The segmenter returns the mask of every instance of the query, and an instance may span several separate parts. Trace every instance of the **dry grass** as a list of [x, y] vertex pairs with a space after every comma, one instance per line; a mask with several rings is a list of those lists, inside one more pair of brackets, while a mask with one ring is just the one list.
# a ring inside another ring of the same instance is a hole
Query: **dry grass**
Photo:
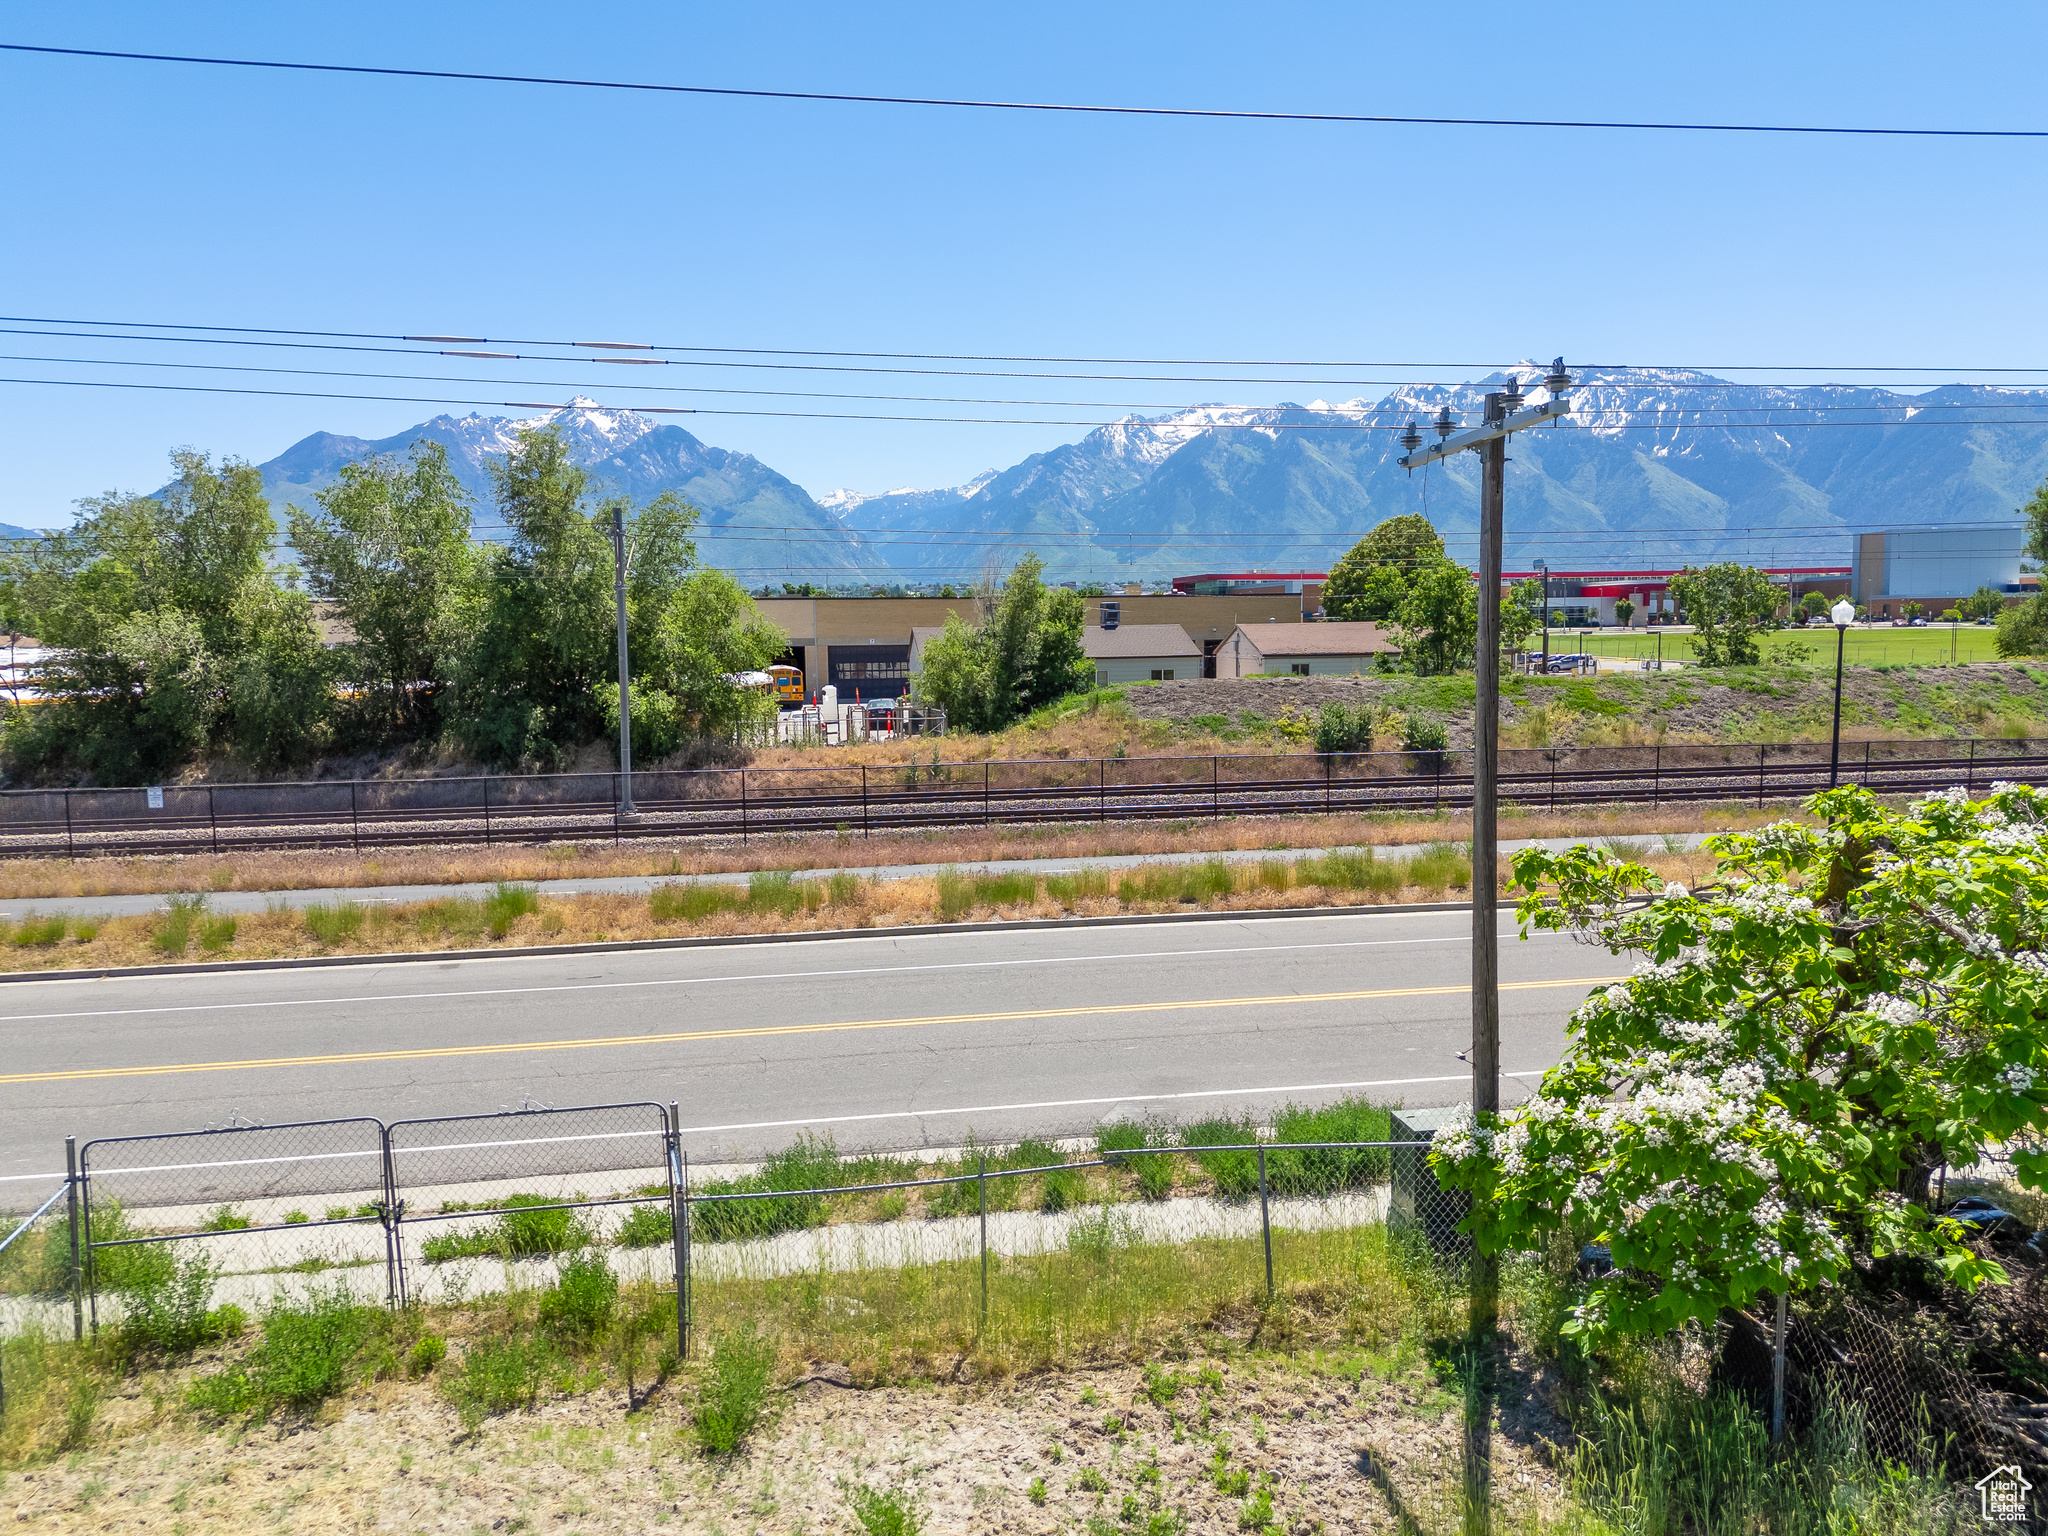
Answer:
[[[864, 837], [827, 833], [694, 840], [686, 844], [585, 842], [506, 847], [427, 846], [370, 852], [310, 851], [0, 861], [0, 900], [31, 901], [114, 894], [325, 889], [377, 886], [874, 867], [897, 864], [971, 864], [999, 860], [1408, 844], [1466, 836], [1470, 818], [1460, 814], [1342, 814], [1175, 822], [960, 828]], [[1743, 829], [1787, 818], [1787, 808], [1728, 804], [1663, 807], [1609, 807], [1569, 812], [1518, 814], [1515, 806], [1502, 807], [1502, 838], [1641, 836], [1659, 833]]]
[[[1364, 876], [1315, 859], [1141, 866], [1091, 874], [1086, 878], [931, 876], [897, 879], [756, 877], [751, 887], [659, 887], [653, 897], [615, 894], [536, 897], [527, 886], [497, 898], [363, 905], [340, 903], [218, 918], [186, 906], [143, 917], [0, 925], [0, 971], [122, 967], [185, 961], [394, 954], [671, 938], [857, 930], [955, 922], [1139, 915], [1193, 911], [1269, 911], [1464, 898], [1469, 868], [1445, 849], [1410, 860], [1377, 860]], [[1638, 850], [1634, 854], [1665, 877], [1696, 880], [1711, 863], [1706, 855]], [[689, 901], [721, 909], [688, 913], [668, 891], [691, 894]]]
[[[728, 1326], [772, 1315], [779, 1330], [771, 1407], [763, 1426], [729, 1459], [703, 1455], [688, 1429], [713, 1329], [701, 1328], [693, 1362], [665, 1373], [639, 1371], [640, 1396], [628, 1392], [615, 1346], [600, 1343], [548, 1375], [534, 1407], [490, 1417], [468, 1435], [447, 1395], [471, 1350], [533, 1320], [531, 1290], [423, 1312], [413, 1324], [450, 1341], [448, 1357], [419, 1375], [389, 1370], [303, 1415], [215, 1424], [185, 1404], [191, 1382], [245, 1354], [253, 1338], [176, 1367], [113, 1375], [90, 1349], [40, 1345], [42, 1377], [18, 1415], [4, 1497], [16, 1529], [123, 1533], [416, 1530], [853, 1532], [852, 1488], [908, 1489], [923, 1510], [925, 1534], [1076, 1530], [1097, 1519], [1118, 1530], [1235, 1533], [1263, 1489], [1281, 1530], [1396, 1530], [1408, 1510], [1429, 1530], [1453, 1529], [1461, 1430], [1457, 1385], [1431, 1364], [1430, 1345], [1455, 1325], [1459, 1299], [1432, 1273], [1399, 1263], [1376, 1228], [1283, 1245], [1281, 1295], [1266, 1305], [1257, 1241], [1211, 1244], [1182, 1267], [1171, 1249], [1124, 1253], [1110, 1266], [1078, 1254], [1001, 1267], [991, 1300], [991, 1339], [975, 1340], [976, 1306], [944, 1301], [950, 1278], [936, 1273], [812, 1276], [773, 1296], [758, 1287], [700, 1287], [699, 1302]], [[1517, 1359], [1490, 1445], [1499, 1500], [1514, 1517], [1556, 1512], [1564, 1491], [1540, 1444], [1569, 1438], [1548, 1384]], [[60, 1448], [79, 1382], [106, 1392], [74, 1450]], [[1068, 1343], [1052, 1352], [990, 1346], [1052, 1320]], [[888, 1331], [899, 1341], [865, 1356], [863, 1338]], [[1032, 1287], [1046, 1294], [1013, 1318], [1014, 1303]], [[626, 1309], [660, 1303], [648, 1292], [620, 1298]]]

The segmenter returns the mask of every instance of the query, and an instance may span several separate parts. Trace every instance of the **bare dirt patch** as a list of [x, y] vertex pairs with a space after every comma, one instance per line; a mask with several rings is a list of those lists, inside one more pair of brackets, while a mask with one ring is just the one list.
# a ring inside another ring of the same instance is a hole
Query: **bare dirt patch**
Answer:
[[[424, 1385], [387, 1382], [350, 1394], [309, 1423], [210, 1430], [167, 1402], [175, 1381], [136, 1377], [110, 1404], [93, 1449], [4, 1479], [0, 1515], [13, 1530], [111, 1533], [333, 1531], [800, 1533], [858, 1531], [848, 1499], [854, 1486], [907, 1491], [925, 1510], [925, 1534], [1068, 1532], [1100, 1519], [1121, 1530], [1180, 1529], [1202, 1536], [1239, 1532], [1263, 1490], [1278, 1528], [1339, 1533], [1402, 1531], [1404, 1514], [1435, 1528], [1454, 1505], [1462, 1431], [1460, 1398], [1416, 1358], [1351, 1351], [1239, 1358], [1210, 1365], [1210, 1386], [1187, 1381], [1167, 1403], [1154, 1402], [1138, 1367], [1056, 1373], [1008, 1383], [863, 1389], [834, 1385], [827, 1361], [811, 1383], [786, 1391], [770, 1425], [729, 1462], [707, 1459], [689, 1446], [675, 1390], [630, 1413], [622, 1393], [596, 1392], [487, 1421], [479, 1435], [465, 1437], [455, 1410]], [[1554, 1509], [1562, 1494], [1543, 1445], [1568, 1438], [1543, 1380], [1512, 1371], [1490, 1442], [1495, 1496], [1511, 1512]]]

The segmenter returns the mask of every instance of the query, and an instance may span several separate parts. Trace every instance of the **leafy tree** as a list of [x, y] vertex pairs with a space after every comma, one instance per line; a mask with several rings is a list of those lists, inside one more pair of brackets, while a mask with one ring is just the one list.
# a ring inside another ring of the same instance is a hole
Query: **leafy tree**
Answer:
[[1536, 579], [1525, 579], [1514, 584], [1500, 606], [1500, 637], [1503, 647], [1519, 649], [1542, 624], [1543, 584]]
[[282, 690], [293, 695], [294, 735], [306, 748], [319, 745], [332, 696], [324, 681], [303, 681], [324, 666], [304, 595], [292, 590], [293, 572], [272, 573], [265, 563], [275, 528], [254, 466], [181, 451], [172, 456], [176, 478], [157, 498], [113, 492], [83, 501], [73, 528], [12, 553], [5, 580], [10, 615], [55, 649], [36, 680], [51, 702], [8, 721], [5, 749], [17, 768], [34, 776], [75, 773], [113, 784], [160, 780], [216, 742], [247, 748], [258, 767], [279, 766], [277, 715], [270, 701]]
[[348, 668], [365, 693], [364, 708], [381, 735], [418, 736], [434, 729], [436, 693], [444, 681], [450, 640], [445, 621], [458, 588], [471, 578], [477, 558], [469, 541], [469, 501], [439, 444], [422, 439], [403, 463], [391, 458], [368, 458], [344, 465], [335, 484], [315, 494], [315, 510], [290, 509], [289, 524], [313, 597], [332, 604], [354, 633]]
[[1475, 1196], [1469, 1228], [1486, 1251], [1528, 1247], [1544, 1231], [1589, 1230], [1611, 1245], [1617, 1270], [1597, 1281], [1573, 1328], [1655, 1333], [1749, 1303], [1761, 1291], [1794, 1291], [1841, 1281], [1857, 1256], [1920, 1255], [1963, 1286], [2004, 1280], [2004, 1271], [1969, 1246], [1962, 1228], [1931, 1210], [1929, 1176], [1944, 1163], [1967, 1167], [2002, 1144], [2026, 1187], [2048, 1185], [2048, 926], [2048, 793], [2008, 784], [1974, 805], [1958, 787], [1894, 812], [1859, 787], [1824, 792], [1807, 803], [1820, 825], [1787, 824], [1709, 840], [1720, 859], [1718, 882], [1689, 891], [1591, 846], [1516, 855], [1523, 927], [1568, 931], [1646, 958], [1631, 977], [1594, 993], [1570, 1018], [1566, 1056], [1523, 1107], [1440, 1136], [1432, 1157], [1443, 1178]]
[[1960, 608], [1952, 607], [1942, 611], [1941, 620], [1952, 625], [1959, 624], [1964, 621], [1964, 616]]
[[1816, 591], [1809, 591], [1800, 599], [1799, 612], [1808, 623], [1827, 617], [1831, 606], [1826, 596]]
[[1420, 675], [1440, 675], [1473, 661], [1477, 632], [1476, 595], [1471, 573], [1453, 561], [1440, 560], [1421, 568], [1408, 579], [1405, 594], [1395, 618], [1395, 633], [1405, 663]]
[[1383, 521], [1335, 563], [1323, 588], [1324, 611], [1341, 620], [1385, 621], [1397, 618], [1405, 602], [1409, 584], [1427, 570], [1446, 561], [1444, 543], [1426, 518], [1412, 513]]
[[1084, 606], [1079, 593], [1070, 589], [1047, 590], [1042, 581], [1043, 562], [1034, 554], [1020, 561], [1000, 587], [983, 591], [978, 605], [983, 618], [973, 626], [950, 613], [943, 633], [925, 643], [913, 687], [915, 697], [947, 709], [949, 726], [972, 731], [998, 731], [1039, 707], [1092, 685], [1092, 671], [1083, 648]]
[[2030, 499], [2016, 511], [2027, 521], [2026, 553], [2037, 561], [2048, 561], [2048, 481], [2044, 481], [2034, 492]]
[[2001, 657], [2013, 657], [2048, 653], [2048, 609], [2039, 595], [2020, 604], [2005, 608], [1999, 613], [1996, 625], [1995, 645]]
[[1700, 665], [1709, 667], [1756, 665], [1763, 659], [1756, 636], [1776, 611], [1778, 594], [1762, 571], [1730, 561], [1699, 568], [1689, 566], [1671, 579], [1670, 589], [1686, 619], [1695, 628], [1694, 649]]
[[1924, 605], [1916, 600], [1909, 600], [1903, 606], [1903, 616], [1910, 620], [1920, 618], [1924, 613]]
[[2003, 611], [2005, 606], [2003, 594], [1997, 589], [1988, 585], [1980, 585], [1973, 594], [1963, 600], [1958, 606], [1966, 618], [1977, 619], [1994, 619]]
[[1635, 611], [1635, 605], [1632, 600], [1626, 597], [1622, 597], [1617, 599], [1614, 605], [1614, 611], [1617, 621], [1625, 628], [1632, 628], [1632, 618]]

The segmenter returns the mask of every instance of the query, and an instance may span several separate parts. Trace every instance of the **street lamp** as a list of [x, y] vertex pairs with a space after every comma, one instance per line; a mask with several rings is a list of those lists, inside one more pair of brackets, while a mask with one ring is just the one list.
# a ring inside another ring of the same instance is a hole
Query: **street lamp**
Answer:
[[1838, 634], [1838, 650], [1834, 689], [1833, 738], [1831, 757], [1830, 788], [1837, 787], [1839, 774], [1840, 719], [1843, 659], [1847, 628], [1854, 621], [1855, 609], [1853, 604], [1846, 597], [1834, 605], [1829, 614]]
[[1534, 569], [1539, 572], [1542, 589], [1541, 624], [1542, 630], [1542, 675], [1548, 677], [1549, 641], [1549, 573], [1547, 561], [1539, 559], [1533, 562]]

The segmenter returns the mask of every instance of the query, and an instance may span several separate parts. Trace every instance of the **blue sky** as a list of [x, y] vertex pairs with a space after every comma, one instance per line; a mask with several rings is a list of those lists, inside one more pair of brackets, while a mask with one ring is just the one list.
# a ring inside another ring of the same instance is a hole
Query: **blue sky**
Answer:
[[[5, 314], [328, 329], [850, 350], [1466, 362], [1532, 356], [1701, 365], [1906, 363], [1943, 369], [2048, 363], [2048, 309], [2040, 301], [2048, 141], [1990, 143], [1157, 121], [724, 100], [252, 72], [0, 55], [0, 142], [8, 215], [0, 272]], [[1443, 115], [1637, 117], [2037, 128], [2048, 10], [1977, 5], [1957, 27], [1922, 5], [1494, 8], [1331, 5], [474, 5], [118, 5], [12, 6], [0, 41], [814, 90]], [[379, 438], [435, 412], [431, 406], [0, 385], [0, 521], [61, 524], [77, 496], [159, 484], [175, 444], [263, 460], [315, 429]], [[684, 419], [706, 441], [754, 453], [811, 491], [947, 485], [1080, 435], [1081, 428], [732, 418]], [[1045, 397], [1158, 403], [1339, 398], [1377, 388], [1065, 383]], [[806, 386], [785, 376], [701, 371], [704, 385], [980, 395], [1000, 386], [854, 376]], [[367, 391], [557, 399], [571, 391], [366, 384]], [[684, 371], [582, 368], [585, 393], [626, 404], [623, 376]], [[81, 357], [81, 343], [13, 336], [5, 353]], [[106, 371], [4, 362], [4, 375], [106, 377]], [[196, 352], [130, 343], [91, 355], [172, 358]], [[1107, 419], [1109, 410], [1019, 413]]]

